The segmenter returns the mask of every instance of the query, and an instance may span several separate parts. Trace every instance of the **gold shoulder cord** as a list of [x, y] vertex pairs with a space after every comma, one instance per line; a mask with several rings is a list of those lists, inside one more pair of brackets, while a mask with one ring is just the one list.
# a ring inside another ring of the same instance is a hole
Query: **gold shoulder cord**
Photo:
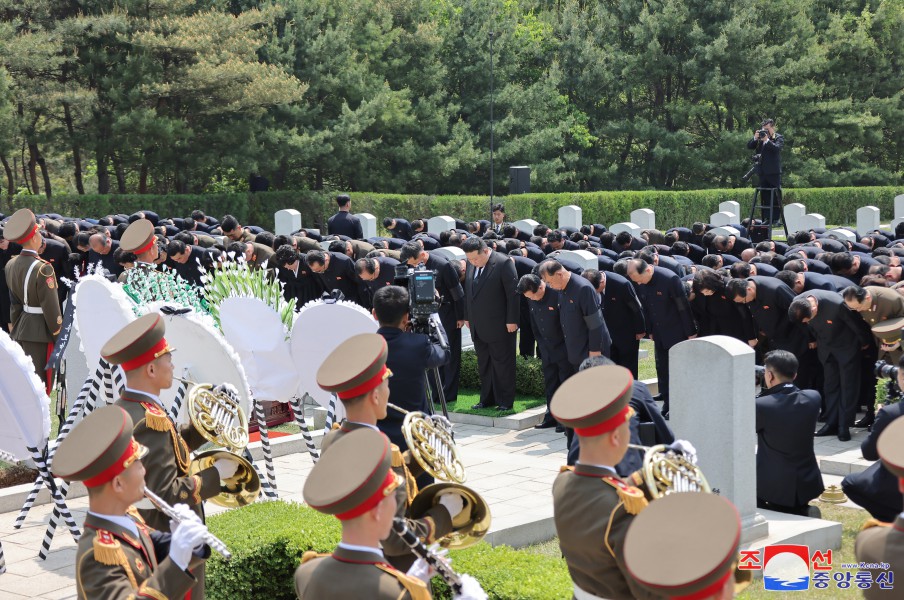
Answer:
[[391, 444], [391, 468], [402, 468], [406, 483], [407, 501], [409, 506], [419, 492], [416, 480], [410, 472], [405, 461], [402, 453], [397, 445]]
[[145, 418], [137, 423], [135, 428], [143, 422], [148, 429], [160, 432], [167, 431], [170, 435], [173, 447], [175, 459], [178, 467], [183, 474], [187, 474], [190, 463], [190, 453], [184, 440], [176, 431], [168, 416], [155, 415], [146, 411]]

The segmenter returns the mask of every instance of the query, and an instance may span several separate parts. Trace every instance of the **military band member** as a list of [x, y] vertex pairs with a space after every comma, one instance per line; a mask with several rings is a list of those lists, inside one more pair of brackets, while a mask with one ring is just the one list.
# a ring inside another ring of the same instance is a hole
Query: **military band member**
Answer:
[[[378, 431], [377, 421], [386, 417], [390, 393], [388, 380], [392, 373], [386, 366], [388, 346], [384, 338], [377, 334], [360, 334], [350, 338], [338, 346], [324, 361], [317, 373], [317, 384], [326, 391], [336, 393], [346, 409], [346, 418], [322, 439], [321, 449], [325, 457], [335, 442], [354, 431], [362, 428]], [[440, 504], [433, 507], [422, 517], [409, 520], [409, 528], [428, 545], [452, 532], [452, 520], [464, 509], [461, 497], [455, 494], [445, 494], [439, 497]], [[403, 517], [418, 491], [415, 478], [424, 472], [408, 451], [402, 453], [396, 445], [391, 444], [391, 467], [403, 483], [396, 491], [397, 501], [397, 516]], [[395, 567], [407, 571], [416, 559], [408, 546], [392, 531], [382, 544], [387, 561]]]
[[5, 273], [10, 295], [10, 308], [11, 338], [19, 343], [25, 352], [32, 360], [37, 374], [49, 389], [50, 376], [46, 367], [48, 357], [62, 326], [62, 315], [57, 289], [58, 284], [52, 265], [37, 256], [43, 242], [34, 214], [29, 209], [20, 209], [9, 220], [3, 229], [3, 236], [8, 241], [22, 246], [21, 253], [6, 264]]
[[88, 509], [76, 556], [76, 582], [78, 599], [91, 600], [182, 598], [197, 581], [188, 569], [190, 562], [209, 556], [209, 550], [203, 542], [207, 529], [184, 503], [173, 507], [184, 517], [171, 534], [150, 529], [131, 507], [144, 497], [145, 469], [140, 459], [148, 450], [132, 437], [132, 420], [124, 410], [115, 406], [107, 406], [93, 412], [77, 425], [61, 444], [53, 462], [54, 475], [68, 481], [83, 481], [88, 490]]
[[[139, 318], [125, 327], [108, 341], [101, 350], [102, 357], [112, 364], [120, 365], [126, 374], [126, 386], [115, 404], [126, 410], [133, 421], [135, 439], [151, 451], [145, 459], [147, 487], [169, 504], [185, 503], [203, 520], [202, 501], [219, 494], [221, 489], [220, 481], [234, 476], [237, 464], [220, 459], [213, 466], [189, 476], [190, 452], [207, 441], [191, 426], [179, 430], [161, 405], [159, 396], [162, 390], [169, 389], [173, 381], [172, 350], [164, 337], [165, 327], [162, 317], [154, 312]], [[144, 509], [139, 511], [150, 527], [157, 529], [165, 529], [170, 519], [155, 509]], [[192, 591], [192, 600], [204, 600], [204, 569], [202, 564], [195, 572], [197, 582]]]
[[567, 427], [571, 427], [580, 438], [580, 452], [575, 467], [564, 467], [553, 484], [554, 519], [561, 549], [574, 585], [574, 595], [578, 600], [606, 599], [657, 598], [661, 596], [645, 589], [630, 577], [624, 562], [624, 541], [627, 530], [633, 519], [648, 503], [641, 489], [622, 481], [613, 467], [621, 461], [627, 451], [630, 434], [629, 421], [632, 411], [628, 403], [632, 390], [633, 378], [627, 368], [616, 366], [601, 366], [579, 372], [568, 379], [558, 389], [551, 403], [553, 417]]
[[[624, 553], [626, 567], [633, 581], [650, 593], [672, 599], [727, 600], [750, 582], [750, 571], [737, 571], [747, 575], [746, 580], [737, 585], [734, 577], [741, 531], [740, 519], [736, 508], [726, 499], [716, 495], [699, 492], [669, 494], [654, 502], [632, 521], [624, 541]], [[695, 543], [692, 550], [688, 546], [690, 539]]]
[[[863, 592], [865, 598], [902, 598], [903, 581], [890, 581], [889, 573], [894, 573], [893, 579], [900, 579], [904, 573], [904, 511], [898, 514], [893, 523], [884, 524], [875, 521], [869, 522], [857, 537], [855, 543], [855, 554], [858, 561], [870, 563], [886, 563], [890, 566], [885, 570], [885, 584], [892, 584], [892, 588], [884, 589], [879, 585], [878, 578], [880, 571], [873, 569], [872, 586]], [[883, 431], [878, 440], [877, 449], [884, 467], [898, 478], [899, 490], [904, 494], [904, 419], [898, 418]], [[898, 509], [904, 509], [900, 504]]]
[[[124, 252], [130, 252], [136, 256], [135, 268], [146, 271], [156, 271], [156, 262], [159, 256], [159, 250], [153, 224], [148, 219], [139, 219], [130, 224], [124, 233], [120, 241], [120, 249]], [[118, 276], [118, 282], [123, 283], [127, 282], [132, 275], [128, 270]]]

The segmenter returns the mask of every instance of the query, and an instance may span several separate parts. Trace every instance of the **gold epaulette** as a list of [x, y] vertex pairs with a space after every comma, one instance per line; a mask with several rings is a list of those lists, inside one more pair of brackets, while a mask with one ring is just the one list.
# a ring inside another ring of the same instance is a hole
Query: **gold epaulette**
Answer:
[[649, 504], [643, 493], [639, 488], [627, 484], [618, 478], [610, 476], [606, 476], [601, 479], [616, 489], [618, 496], [625, 509], [628, 514], [634, 515], [638, 514]]
[[401, 451], [399, 447], [395, 444], [391, 444], [391, 467], [396, 468], [400, 468], [404, 466], [405, 462]]
[[386, 564], [378, 563], [374, 565], [384, 572], [396, 578], [408, 592], [413, 600], [430, 600], [432, 597], [426, 583], [417, 578], [409, 576]]
[[165, 412], [158, 405], [148, 402], [141, 403], [145, 410], [145, 423], [148, 428], [155, 431], [167, 431], [173, 426]]
[[560, 471], [558, 472], [562, 473], [566, 471], [570, 471], [573, 472], [575, 467], [571, 466], [565, 465], [560, 467]]
[[402, 469], [406, 483], [407, 493], [407, 501], [410, 506], [419, 491], [416, 480], [409, 470], [403, 455], [399, 447], [395, 444], [391, 444], [391, 467], [395, 469]]
[[127, 558], [122, 549], [120, 541], [115, 538], [110, 532], [99, 528], [93, 542], [93, 547], [95, 560], [102, 564], [111, 566], [128, 564]]
[[301, 560], [301, 564], [304, 564], [312, 560], [329, 556], [331, 555], [328, 553], [320, 553], [313, 551], [307, 551], [302, 554]]
[[331, 427], [331, 431], [334, 431], [340, 428], [341, 426], [341, 424], [337, 422], [334, 422]]
[[870, 518], [865, 522], [861, 528], [861, 532], [862, 531], [876, 527], [891, 527], [893, 523], [884, 522], [874, 518]]
[[137, 508], [133, 504], [127, 509], [126, 514], [130, 516], [139, 524], [146, 524], [144, 519], [140, 514]]

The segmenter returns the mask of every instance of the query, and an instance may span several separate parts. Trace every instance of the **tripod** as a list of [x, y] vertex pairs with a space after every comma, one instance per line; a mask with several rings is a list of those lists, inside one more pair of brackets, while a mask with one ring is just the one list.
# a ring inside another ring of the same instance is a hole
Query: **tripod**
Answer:
[[[768, 213], [768, 221], [772, 224], [776, 223], [775, 213], [776, 208], [775, 203], [775, 197], [778, 193], [781, 200], [780, 188], [774, 188], [756, 187], [753, 194], [749, 222], [753, 224], [757, 209], [761, 210], [764, 216]], [[778, 207], [778, 218], [783, 228], [787, 240], [789, 234], [786, 223], [784, 219], [781, 206]], [[768, 204], [763, 204], [761, 199], [768, 194]], [[769, 238], [772, 239], [771, 231], [772, 225], [770, 225], [770, 233]]]

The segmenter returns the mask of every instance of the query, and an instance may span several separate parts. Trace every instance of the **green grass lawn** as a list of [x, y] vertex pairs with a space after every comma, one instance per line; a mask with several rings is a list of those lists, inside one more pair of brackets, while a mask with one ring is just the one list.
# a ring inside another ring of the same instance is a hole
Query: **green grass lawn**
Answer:
[[[479, 390], [465, 389], [460, 389], [458, 393], [458, 399], [454, 402], [447, 402], [447, 407], [450, 412], [488, 416], [494, 417], [499, 416], [505, 416], [521, 412], [525, 410], [537, 407], [545, 404], [545, 398], [533, 396], [516, 396], [513, 409], [509, 411], [498, 411], [495, 409], [473, 409], [470, 407], [479, 402]], [[441, 408], [438, 404], [434, 404], [435, 408], [437, 412], [441, 412]]]

